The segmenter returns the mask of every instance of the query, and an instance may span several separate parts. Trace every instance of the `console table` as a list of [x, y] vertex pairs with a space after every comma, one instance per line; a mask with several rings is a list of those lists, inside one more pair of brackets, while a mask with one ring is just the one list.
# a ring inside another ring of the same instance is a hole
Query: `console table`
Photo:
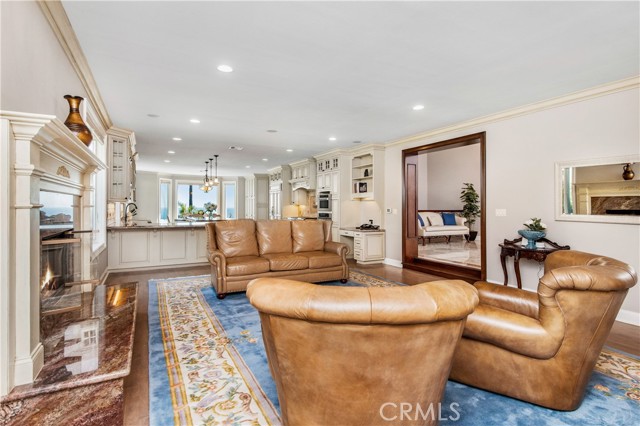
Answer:
[[498, 245], [501, 247], [500, 259], [504, 275], [504, 286], [508, 285], [508, 275], [506, 265], [506, 257], [509, 256], [514, 257], [514, 266], [518, 288], [521, 289], [521, 278], [519, 266], [519, 262], [521, 258], [534, 260], [540, 262], [544, 262], [548, 254], [558, 250], [569, 250], [571, 246], [562, 246], [545, 238], [541, 238], [539, 241], [545, 243], [545, 248], [528, 249], [521, 244], [522, 238], [518, 238], [513, 240], [509, 240], [505, 239], [503, 243]]

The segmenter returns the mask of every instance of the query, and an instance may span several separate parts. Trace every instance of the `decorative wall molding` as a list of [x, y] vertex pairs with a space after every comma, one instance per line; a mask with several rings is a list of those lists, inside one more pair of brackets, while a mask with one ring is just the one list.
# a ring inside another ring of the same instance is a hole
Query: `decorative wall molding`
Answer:
[[515, 108], [501, 112], [465, 121], [449, 126], [443, 127], [385, 143], [386, 147], [406, 144], [433, 137], [450, 132], [459, 131], [495, 122], [514, 118], [519, 116], [526, 115], [561, 106], [591, 99], [603, 96], [640, 87], [640, 76], [635, 76], [630, 78], [599, 86], [543, 101]]
[[38, 0], [38, 3], [43, 13], [50, 25], [54, 33], [86, 91], [90, 102], [95, 109], [96, 115], [99, 119], [101, 126], [106, 129], [112, 128], [112, 122], [100, 93], [97, 85], [82, 49], [62, 4], [59, 0]]
[[68, 178], [70, 178], [70, 175], [68, 169], [64, 166], [59, 166], [57, 170], [56, 175], [61, 176]]

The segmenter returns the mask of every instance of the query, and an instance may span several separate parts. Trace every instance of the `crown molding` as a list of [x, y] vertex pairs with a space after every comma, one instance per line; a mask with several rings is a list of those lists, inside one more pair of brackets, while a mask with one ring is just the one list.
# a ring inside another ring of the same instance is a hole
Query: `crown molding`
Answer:
[[113, 125], [88, 63], [62, 4], [59, 0], [38, 0], [37, 2], [50, 25], [54, 33], [87, 93], [87, 97], [95, 109], [99, 119], [103, 128], [108, 129]]
[[424, 132], [418, 134], [387, 142], [384, 145], [388, 147], [410, 143], [447, 133], [466, 129], [534, 113], [553, 108], [584, 101], [599, 97], [640, 87], [640, 76], [635, 76], [630, 78], [621, 80], [565, 95], [511, 109], [485, 116], [465, 121], [452, 125]]

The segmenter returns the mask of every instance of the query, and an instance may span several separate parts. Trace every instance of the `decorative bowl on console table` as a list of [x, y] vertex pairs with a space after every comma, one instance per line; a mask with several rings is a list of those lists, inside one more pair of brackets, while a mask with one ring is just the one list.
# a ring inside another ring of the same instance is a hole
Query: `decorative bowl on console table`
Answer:
[[546, 236], [546, 232], [542, 231], [537, 231], [525, 229], [526, 230], [518, 230], [519, 235], [528, 240], [527, 241], [527, 249], [536, 249], [536, 242], [542, 238]]

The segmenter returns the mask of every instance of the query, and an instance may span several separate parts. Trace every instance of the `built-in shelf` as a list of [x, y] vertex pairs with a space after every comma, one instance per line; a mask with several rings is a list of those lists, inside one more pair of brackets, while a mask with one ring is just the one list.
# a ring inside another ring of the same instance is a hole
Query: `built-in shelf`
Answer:
[[352, 157], [351, 168], [351, 200], [382, 200], [383, 196], [383, 183], [380, 179], [383, 177], [384, 163], [384, 151], [382, 147], [376, 146], [371, 146], [357, 153]]

